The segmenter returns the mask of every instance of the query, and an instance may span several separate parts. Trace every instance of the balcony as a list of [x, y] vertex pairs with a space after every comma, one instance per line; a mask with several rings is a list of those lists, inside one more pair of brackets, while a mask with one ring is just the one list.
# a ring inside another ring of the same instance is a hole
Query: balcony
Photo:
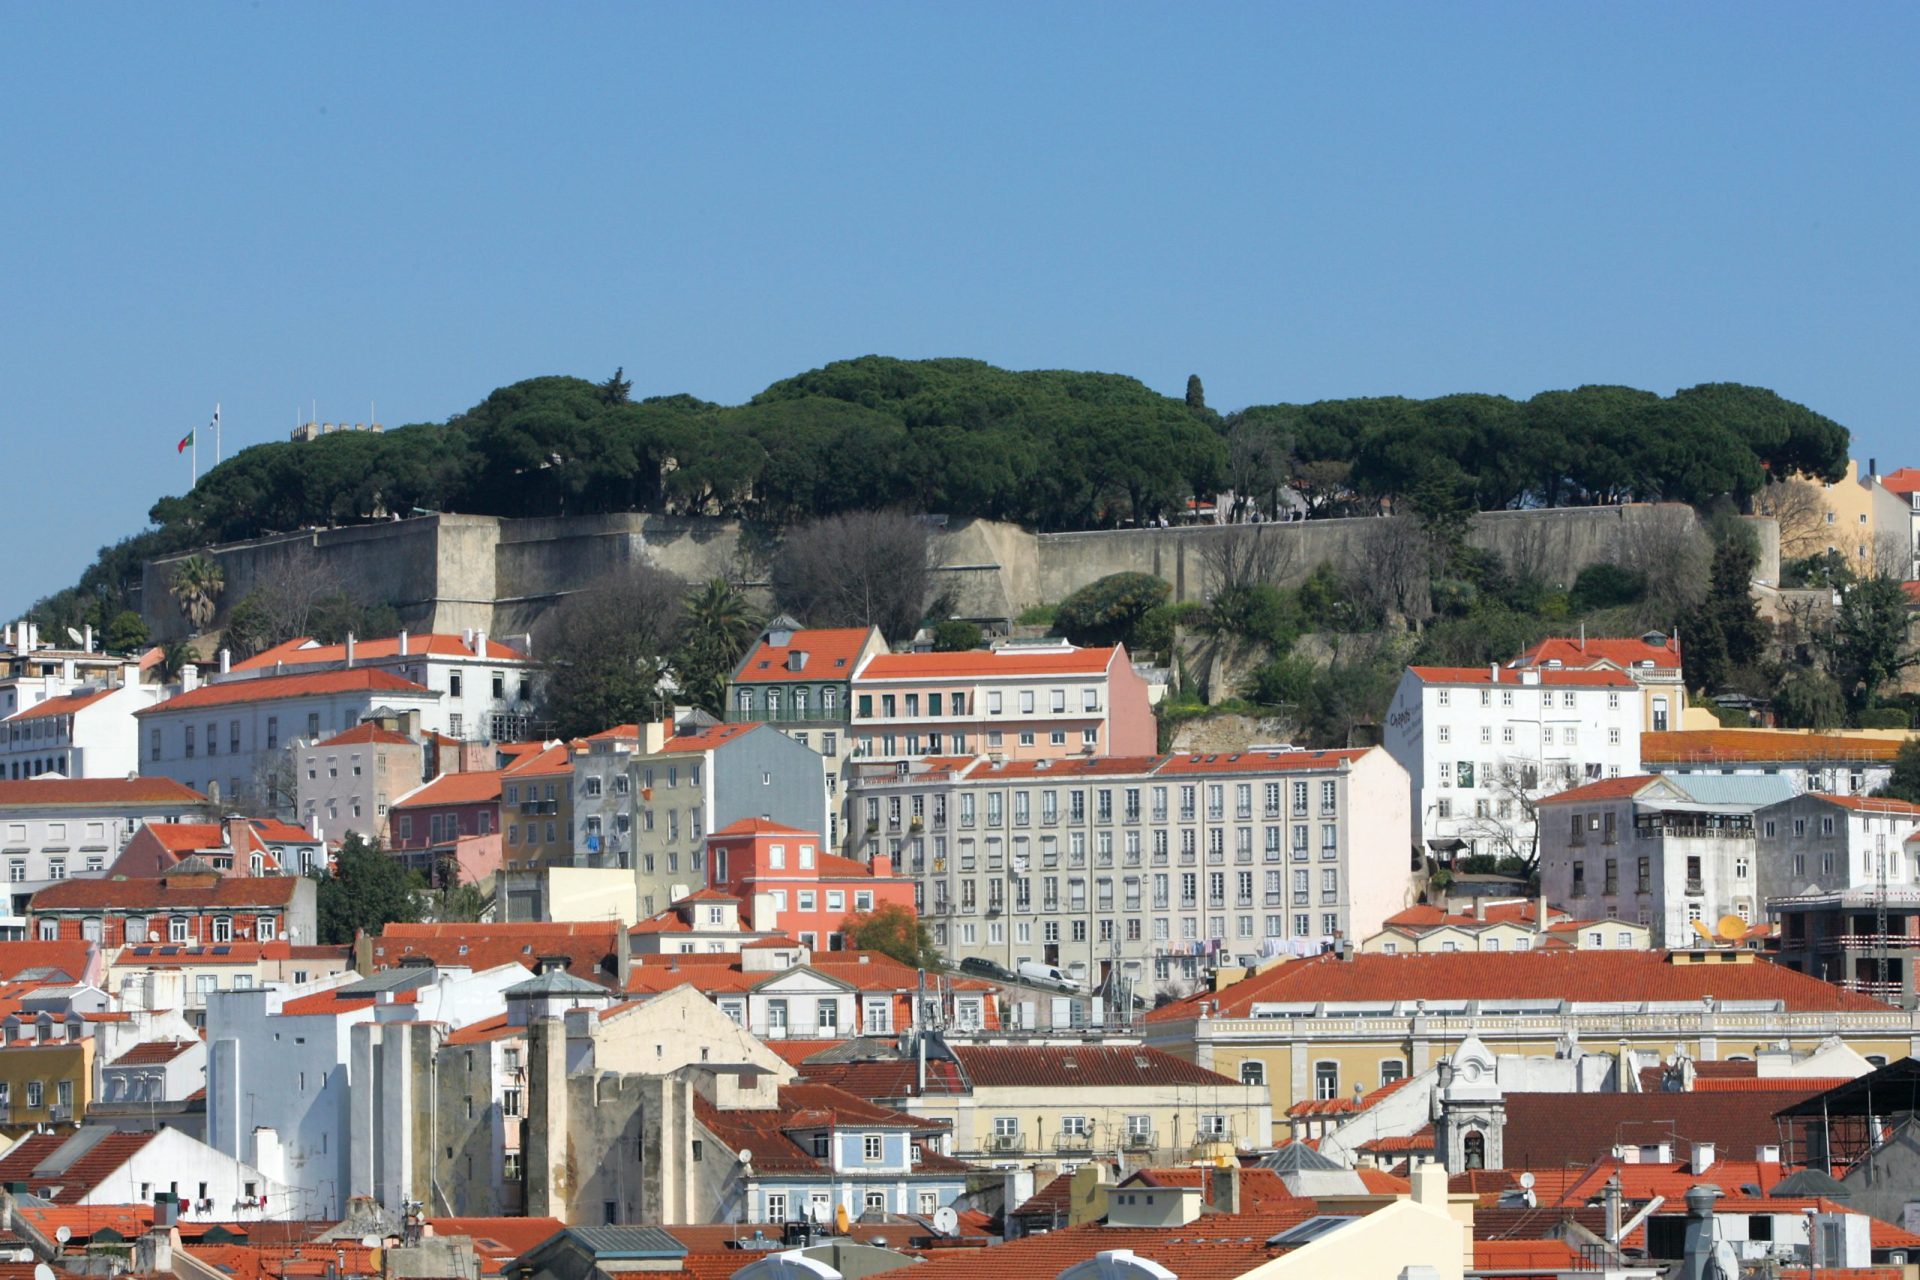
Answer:
[[1685, 881], [1684, 892], [1690, 895], [1700, 895], [1704, 893], [1703, 881], [1699, 878], [1690, 878]]
[[1150, 1132], [1131, 1132], [1126, 1135], [1124, 1146], [1127, 1151], [1152, 1151], [1155, 1147], [1155, 1135]]
[[1082, 1133], [1063, 1132], [1056, 1135], [1052, 1146], [1056, 1152], [1067, 1153], [1084, 1153], [1092, 1151], [1093, 1138], [1090, 1131]]
[[994, 1134], [989, 1137], [986, 1148], [990, 1151], [1003, 1153], [1023, 1151], [1025, 1145], [1022, 1135], [1016, 1134]]

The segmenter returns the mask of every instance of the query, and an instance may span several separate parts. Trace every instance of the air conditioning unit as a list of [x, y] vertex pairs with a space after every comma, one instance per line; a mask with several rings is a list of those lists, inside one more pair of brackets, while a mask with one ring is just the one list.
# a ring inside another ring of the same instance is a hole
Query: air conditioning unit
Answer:
[[989, 1149], [998, 1152], [1008, 1152], [1021, 1150], [1021, 1140], [1019, 1135], [996, 1134], [989, 1139]]
[[1129, 1150], [1151, 1150], [1154, 1146], [1154, 1136], [1150, 1133], [1136, 1133], [1126, 1134], [1125, 1147]]

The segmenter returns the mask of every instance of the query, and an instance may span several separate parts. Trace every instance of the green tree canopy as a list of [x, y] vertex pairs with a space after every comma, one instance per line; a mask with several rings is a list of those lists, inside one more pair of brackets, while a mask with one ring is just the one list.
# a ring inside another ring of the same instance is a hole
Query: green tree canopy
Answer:
[[1059, 604], [1055, 613], [1055, 628], [1076, 645], [1097, 646], [1132, 642], [1135, 629], [1151, 610], [1168, 600], [1170, 585], [1154, 576], [1136, 572], [1123, 572], [1106, 576], [1075, 591]]
[[841, 926], [847, 949], [879, 952], [916, 968], [934, 967], [939, 963], [940, 953], [933, 943], [929, 930], [912, 910], [895, 904], [881, 904], [873, 912], [848, 915]]
[[374, 843], [353, 832], [342, 843], [332, 876], [316, 872], [318, 935], [324, 945], [340, 945], [352, 942], [358, 933], [377, 934], [390, 922], [414, 922], [420, 919], [425, 887], [419, 876]]

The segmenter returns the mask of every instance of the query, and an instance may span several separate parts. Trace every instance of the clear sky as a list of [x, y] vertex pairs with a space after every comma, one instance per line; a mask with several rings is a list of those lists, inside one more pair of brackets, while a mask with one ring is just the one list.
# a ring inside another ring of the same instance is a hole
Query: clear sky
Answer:
[[100, 545], [141, 528], [151, 502], [188, 482], [173, 444], [223, 402], [227, 448], [279, 438], [317, 401], [321, 419], [442, 420], [510, 380], [553, 372], [602, 378], [624, 364], [638, 395], [684, 391], [728, 403], [821, 362], [873, 352], [1125, 372], [1174, 395], [1198, 371], [1215, 408], [1364, 394], [1511, 393], [1605, 381], [1661, 390], [1717, 379], [1765, 384], [1850, 426], [1858, 455], [1919, 465], [1920, 266], [1920, 5], [933, 3], [863, 5], [325, 4], [12, 5], [0, 14], [0, 424], [0, 613], [72, 582]]

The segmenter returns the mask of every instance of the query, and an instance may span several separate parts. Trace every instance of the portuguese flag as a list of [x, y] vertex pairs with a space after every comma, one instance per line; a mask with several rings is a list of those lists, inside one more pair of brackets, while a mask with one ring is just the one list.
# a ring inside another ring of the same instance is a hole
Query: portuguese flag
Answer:
[[184, 452], [193, 445], [195, 433], [189, 430], [189, 433], [179, 441], [176, 450], [177, 453]]

